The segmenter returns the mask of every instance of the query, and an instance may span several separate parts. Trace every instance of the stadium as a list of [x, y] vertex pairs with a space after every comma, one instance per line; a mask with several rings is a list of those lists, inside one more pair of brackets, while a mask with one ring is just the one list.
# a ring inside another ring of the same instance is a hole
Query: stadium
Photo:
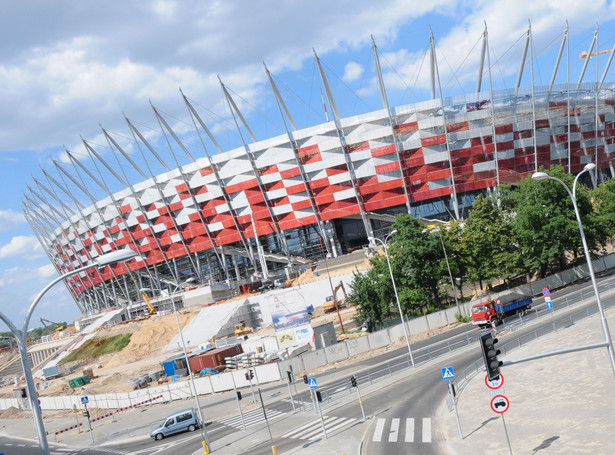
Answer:
[[[219, 82], [243, 145], [233, 150], [222, 150], [192, 101], [181, 93], [197, 141], [187, 145], [157, 109], [153, 109], [168, 149], [164, 154], [135, 123], [125, 119], [135, 147], [146, 162], [171, 163], [163, 173], [154, 174], [149, 166], [139, 166], [115, 135], [103, 129], [102, 133], [113, 155], [105, 156], [88, 142], [82, 141], [93, 166], [88, 166], [66, 149], [71, 165], [57, 163], [35, 180], [22, 199], [24, 214], [59, 275], [83, 266], [100, 255], [127, 246], [140, 254], [132, 261], [83, 272], [64, 281], [83, 315], [126, 306], [141, 299], [139, 289], [161, 288], [193, 278], [198, 285], [237, 288], [259, 281], [288, 276], [295, 270], [308, 268], [313, 260], [338, 256], [369, 244], [368, 238], [385, 236], [397, 213], [411, 213], [414, 217], [443, 219], [463, 218], [477, 195], [490, 192], [500, 184], [515, 183], [542, 167], [562, 165], [567, 172], [579, 173], [587, 162], [596, 162], [598, 181], [615, 176], [615, 96], [611, 84], [582, 82], [543, 86], [520, 86], [523, 63], [514, 89], [492, 91], [481, 88], [482, 64], [489, 61], [488, 46], [483, 46], [477, 92], [445, 98], [440, 87], [437, 58], [431, 39], [431, 99], [413, 104], [390, 106], [380, 69], [377, 48], [372, 46], [382, 102], [382, 109], [342, 119], [319, 58], [315, 57], [331, 119], [327, 122], [298, 130], [272, 76], [266, 71], [286, 132], [258, 142], [228, 89]], [[122, 191], [112, 191], [103, 174], [122, 185]], [[95, 199], [92, 186], [107, 192], [106, 197]], [[177, 154], [189, 160], [180, 166]]]

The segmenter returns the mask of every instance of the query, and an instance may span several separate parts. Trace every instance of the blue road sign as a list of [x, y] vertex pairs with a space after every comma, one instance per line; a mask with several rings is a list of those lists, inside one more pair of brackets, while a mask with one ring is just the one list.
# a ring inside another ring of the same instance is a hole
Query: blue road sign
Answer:
[[550, 294], [550, 292], [548, 288], [544, 288], [542, 292], [545, 297], [548, 297]]
[[308, 381], [309, 387], [310, 389], [314, 389], [318, 387], [317, 384], [317, 382], [315, 378], [309, 378], [309, 383]]
[[87, 404], [89, 401], [88, 397], [86, 396], [82, 397], [81, 398], [81, 403], [83, 404]]
[[454, 372], [452, 365], [451, 367], [446, 367], [441, 369], [442, 373], [442, 378], [445, 380], [455, 379]]
[[552, 302], [551, 298], [547, 296], [546, 298], [545, 296], [545, 301], [547, 309], [552, 309]]

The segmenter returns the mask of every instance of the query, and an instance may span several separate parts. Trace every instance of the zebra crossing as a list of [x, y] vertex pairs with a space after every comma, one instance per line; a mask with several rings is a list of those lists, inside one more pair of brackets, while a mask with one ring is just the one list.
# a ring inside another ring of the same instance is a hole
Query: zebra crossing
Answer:
[[[243, 417], [246, 427], [266, 420], [262, 408], [256, 408], [254, 409], [243, 413]], [[217, 423], [219, 423], [236, 428], [241, 429], [243, 428], [240, 414], [223, 419], [217, 420]], [[271, 420], [286, 413], [277, 410], [267, 409], [266, 411], [268, 420]]]
[[[312, 440], [320, 439], [323, 435], [322, 425], [319, 418], [305, 425], [281, 436], [285, 438]], [[354, 423], [358, 419], [354, 418], [349, 418], [330, 416], [324, 416], [323, 418], [326, 432], [329, 433], [341, 429]]]
[[388, 428], [388, 435], [385, 431], [388, 419], [384, 418], [378, 418], [374, 430], [372, 437], [372, 442], [407, 442], [411, 443], [413, 442], [432, 443], [432, 437], [431, 418], [422, 418], [421, 422], [421, 431], [420, 438], [415, 438], [416, 434], [416, 424], [418, 419], [412, 418], [406, 418], [403, 427], [403, 439], [400, 441], [400, 428], [402, 425], [402, 419], [398, 418], [391, 418]]

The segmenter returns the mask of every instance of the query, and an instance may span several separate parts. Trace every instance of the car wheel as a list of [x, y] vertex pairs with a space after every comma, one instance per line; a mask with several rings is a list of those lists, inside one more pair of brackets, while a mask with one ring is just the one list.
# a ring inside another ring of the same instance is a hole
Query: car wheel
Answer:
[[191, 425], [188, 426], [188, 431], [190, 431], [191, 432], [196, 430], [196, 426], [191, 424]]
[[161, 433], [159, 433], [155, 435], [155, 439], [158, 440], [162, 440], [164, 437], [165, 436]]

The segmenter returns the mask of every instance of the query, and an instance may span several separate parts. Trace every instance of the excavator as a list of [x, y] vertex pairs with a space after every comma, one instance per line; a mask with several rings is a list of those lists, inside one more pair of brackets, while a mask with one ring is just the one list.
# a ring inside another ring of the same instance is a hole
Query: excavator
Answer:
[[151, 315], [155, 313], [156, 313], [156, 309], [154, 308], [146, 294], [147, 293], [142, 293], [142, 296], [144, 300], [147, 305], [150, 316]]
[[59, 324], [55, 322], [45, 319], [41, 317], [39, 321], [43, 324], [44, 328], [53, 327], [55, 326], [55, 330], [56, 332], [60, 332], [64, 330], [66, 328], [65, 325]]
[[[346, 293], [344, 285], [341, 280], [338, 285], [333, 289], [333, 295], [326, 298], [326, 301], [323, 305], [324, 312], [327, 313], [334, 311], [339, 308], [343, 308], [346, 303]], [[337, 291], [341, 288], [344, 295], [344, 299], [337, 300]]]
[[235, 325], [235, 336], [239, 336], [248, 334], [249, 333], [253, 333], [253, 329], [251, 327], [247, 327], [245, 323], [245, 321], [240, 321], [240, 323]]

